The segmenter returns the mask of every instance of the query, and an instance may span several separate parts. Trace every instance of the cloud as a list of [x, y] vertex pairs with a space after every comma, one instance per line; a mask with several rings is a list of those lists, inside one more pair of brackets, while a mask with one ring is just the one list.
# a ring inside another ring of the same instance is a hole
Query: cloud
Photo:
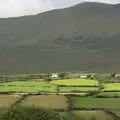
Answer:
[[39, 12], [43, 12], [54, 8], [52, 7], [51, 3], [47, 0], [0, 0], [0, 17], [12, 17], [26, 15], [34, 14]]
[[50, 10], [55, 9], [68, 7], [75, 4], [86, 1], [99, 2], [112, 3], [110, 4], [120, 3], [120, 0], [0, 0], [0, 18], [13, 17], [21, 16], [26, 15], [30, 15], [39, 13]]

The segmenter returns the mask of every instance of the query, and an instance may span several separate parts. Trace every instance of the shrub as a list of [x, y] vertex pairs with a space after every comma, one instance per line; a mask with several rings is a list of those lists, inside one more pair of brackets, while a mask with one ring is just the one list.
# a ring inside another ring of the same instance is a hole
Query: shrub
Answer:
[[58, 113], [48, 110], [38, 108], [34, 107], [30, 107], [16, 106], [18, 107], [13, 107], [11, 108], [5, 113], [1, 116], [0, 120], [63, 120], [65, 119], [58, 114]]

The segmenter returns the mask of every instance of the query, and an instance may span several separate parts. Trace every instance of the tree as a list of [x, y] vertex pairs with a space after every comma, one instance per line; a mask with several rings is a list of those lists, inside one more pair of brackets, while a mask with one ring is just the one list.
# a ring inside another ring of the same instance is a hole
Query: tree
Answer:
[[116, 74], [116, 72], [115, 74], [114, 72], [110, 74], [111, 79], [112, 78], [115, 78]]
[[64, 79], [67, 75], [67, 73], [61, 72], [63, 73], [59, 73], [58, 76], [60, 79]]

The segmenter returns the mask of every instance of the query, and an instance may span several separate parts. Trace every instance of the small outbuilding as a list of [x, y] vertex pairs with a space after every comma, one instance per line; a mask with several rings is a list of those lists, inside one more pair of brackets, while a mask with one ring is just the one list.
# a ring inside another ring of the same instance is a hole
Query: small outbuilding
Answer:
[[80, 75], [80, 78], [85, 79], [89, 76], [86, 74], [83, 75]]
[[52, 73], [51, 75], [51, 79], [58, 79], [58, 77], [59, 77], [57, 73]]

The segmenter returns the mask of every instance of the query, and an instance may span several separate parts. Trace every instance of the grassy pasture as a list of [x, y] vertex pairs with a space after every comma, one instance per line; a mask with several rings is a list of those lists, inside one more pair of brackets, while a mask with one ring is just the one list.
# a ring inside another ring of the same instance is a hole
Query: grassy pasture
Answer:
[[0, 108], [3, 109], [3, 108], [7, 108], [15, 102], [20, 96], [18, 95], [0, 95]]
[[91, 111], [91, 110], [88, 111], [82, 110], [78, 111], [72, 111], [71, 113], [65, 112], [60, 114], [65, 115], [63, 116], [67, 117], [68, 120], [115, 120], [113, 116], [108, 114], [103, 111], [99, 110], [95, 110]]
[[51, 85], [47, 82], [39, 81], [14, 81], [16, 82], [11, 82], [1, 83], [1, 85], [10, 86], [20, 86], [33, 87], [47, 86]]
[[45, 108], [52, 109], [67, 109], [68, 103], [67, 102], [67, 98], [64, 96], [50, 95], [40, 95], [38, 96], [29, 96], [23, 101], [23, 105], [34, 106]]
[[120, 98], [91, 98], [87, 97], [89, 98], [85, 97], [81, 98], [82, 97], [73, 97], [72, 100], [73, 106], [77, 107], [78, 108], [99, 108], [114, 109], [120, 109]]
[[97, 91], [99, 89], [96, 87], [60, 87], [60, 91], [61, 93], [64, 92], [68, 92], [66, 93], [71, 92], [86, 92]]
[[[80, 92], [84, 91], [86, 92], [95, 91], [99, 88], [95, 87], [92, 86], [98, 86], [98, 82], [94, 80], [80, 79], [71, 79], [69, 80], [55, 80], [50, 82], [38, 81], [17, 81], [11, 82], [1, 83], [0, 86], [1, 84], [0, 88], [0, 92], [23, 92], [21, 93], [26, 92], [28, 93], [33, 92], [50, 92], [54, 93], [57, 92], [57, 85], [63, 85], [74, 86], [72, 85], [77, 86], [83, 86], [83, 87], [67, 87], [69, 88], [65, 87], [60, 87], [60, 91], [61, 93], [66, 92]], [[84, 87], [85, 86], [87, 86], [89, 87]]]
[[103, 111], [75, 111], [74, 113], [79, 117], [84, 119], [85, 120], [114, 120], [112, 115], [109, 115], [107, 114]]
[[120, 96], [120, 92], [102, 92], [98, 94], [101, 96], [108, 96], [109, 97]]
[[105, 83], [104, 86], [104, 91], [120, 91], [120, 83]]
[[62, 85], [75, 86], [98, 86], [98, 81], [94, 80], [84, 79], [67, 79], [65, 80], [55, 80], [50, 83], [52, 83], [58, 85]]
[[14, 86], [0, 86], [0, 92], [13, 92], [24, 93], [37, 92], [56, 92], [56, 87], [54, 86], [48, 86], [34, 87], [28, 87]]

